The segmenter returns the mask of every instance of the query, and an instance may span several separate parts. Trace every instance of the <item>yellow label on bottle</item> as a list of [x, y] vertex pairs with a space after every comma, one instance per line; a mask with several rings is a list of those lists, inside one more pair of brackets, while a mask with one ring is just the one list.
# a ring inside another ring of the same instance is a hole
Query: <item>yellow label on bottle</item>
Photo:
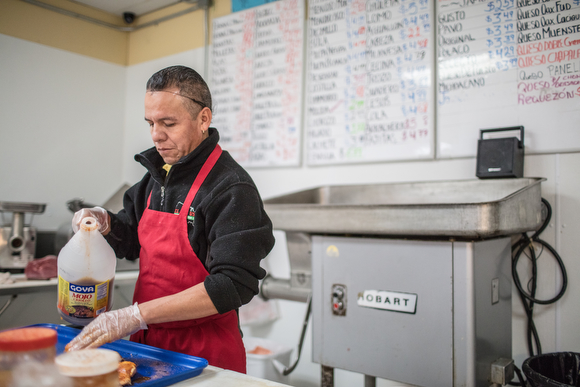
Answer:
[[98, 283], [73, 283], [65, 280], [59, 275], [58, 308], [64, 313], [72, 317], [79, 318], [94, 318], [107, 311], [109, 303], [111, 280]]

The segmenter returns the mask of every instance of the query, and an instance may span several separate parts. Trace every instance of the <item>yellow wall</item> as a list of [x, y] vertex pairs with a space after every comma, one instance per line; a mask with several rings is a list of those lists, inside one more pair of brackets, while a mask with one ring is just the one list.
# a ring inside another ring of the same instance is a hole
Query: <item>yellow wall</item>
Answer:
[[[131, 65], [201, 47], [205, 45], [204, 23], [205, 13], [202, 9], [153, 26], [134, 31], [129, 34], [129, 47], [128, 64]], [[231, 0], [218, 0], [209, 10], [210, 43], [211, 41], [211, 27], [213, 18], [228, 15], [231, 11]], [[188, 9], [192, 5], [184, 4], [179, 4], [172, 7], [144, 16], [138, 20], [136, 24], [148, 22], [173, 13]]]
[[[201, 47], [205, 45], [204, 24], [205, 12], [201, 9], [149, 27], [129, 32], [119, 31], [74, 17], [68, 16], [27, 3], [21, 0], [0, 0], [0, 33], [121, 65], [132, 65]], [[80, 4], [65, 0], [40, 0], [41, 2], [125, 28], [122, 18]], [[176, 5], [145, 15], [137, 19], [132, 27], [190, 8], [190, 4], [176, 4]], [[226, 15], [231, 12], [231, 0], [217, 0], [209, 10], [210, 22], [210, 38], [212, 18]]]

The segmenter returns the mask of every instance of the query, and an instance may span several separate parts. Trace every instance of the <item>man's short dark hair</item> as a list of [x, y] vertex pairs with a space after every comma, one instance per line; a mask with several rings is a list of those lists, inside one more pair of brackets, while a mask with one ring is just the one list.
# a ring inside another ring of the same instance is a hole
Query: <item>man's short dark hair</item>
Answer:
[[193, 99], [200, 102], [212, 111], [212, 100], [210, 91], [206, 83], [199, 73], [189, 67], [177, 65], [165, 68], [157, 72], [150, 77], [147, 83], [147, 91], [160, 91], [177, 86], [181, 95], [187, 98], [187, 105], [194, 118], [200, 110], [195, 102], [190, 100]]

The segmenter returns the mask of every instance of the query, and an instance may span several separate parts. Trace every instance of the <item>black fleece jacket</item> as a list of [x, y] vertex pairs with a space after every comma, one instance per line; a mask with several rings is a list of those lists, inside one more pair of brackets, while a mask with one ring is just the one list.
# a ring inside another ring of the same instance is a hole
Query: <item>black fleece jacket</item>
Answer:
[[[262, 201], [256, 187], [248, 173], [234, 161], [228, 152], [224, 151], [200, 188], [193, 202], [194, 220], [188, 219], [188, 234], [192, 248], [209, 273], [204, 282], [206, 289], [219, 314], [234, 310], [247, 303], [258, 293], [258, 280], [265, 277], [265, 270], [260, 267], [260, 262], [270, 251], [274, 244], [271, 222], [264, 210]], [[140, 249], [137, 227], [146, 207], [148, 196], [151, 191], [151, 209], [171, 213], [179, 210], [196, 176], [218, 142], [219, 135], [216, 129], [210, 128], [208, 137], [196, 149], [173, 165], [168, 173], [163, 169], [164, 161], [154, 147], [136, 155], [135, 160], [141, 163], [148, 171], [140, 182], [126, 191], [124, 198], [124, 209], [117, 214], [111, 214], [111, 231], [106, 237], [118, 257], [132, 260], [139, 257]]]

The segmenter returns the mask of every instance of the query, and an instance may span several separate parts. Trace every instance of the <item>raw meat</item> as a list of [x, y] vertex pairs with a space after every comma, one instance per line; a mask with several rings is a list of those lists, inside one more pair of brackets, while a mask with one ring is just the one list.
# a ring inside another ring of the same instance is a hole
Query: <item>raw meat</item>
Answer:
[[36, 259], [28, 263], [25, 268], [25, 275], [27, 279], [48, 279], [57, 277], [58, 273], [57, 264], [57, 257], [53, 255], [49, 255], [45, 257], [40, 259]]

